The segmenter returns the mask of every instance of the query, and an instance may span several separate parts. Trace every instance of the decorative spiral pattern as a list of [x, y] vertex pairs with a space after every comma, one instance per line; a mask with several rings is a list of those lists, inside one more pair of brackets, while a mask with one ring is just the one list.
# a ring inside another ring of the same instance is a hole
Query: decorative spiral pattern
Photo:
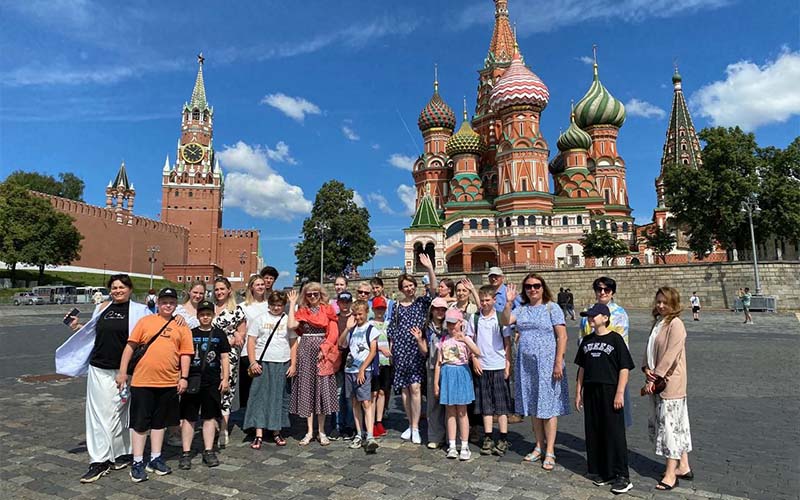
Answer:
[[624, 105], [612, 96], [608, 90], [600, 82], [596, 65], [594, 71], [594, 78], [591, 86], [583, 98], [576, 104], [575, 109], [576, 122], [579, 127], [584, 129], [590, 126], [599, 125], [612, 125], [617, 127], [621, 127], [625, 120], [625, 112]]

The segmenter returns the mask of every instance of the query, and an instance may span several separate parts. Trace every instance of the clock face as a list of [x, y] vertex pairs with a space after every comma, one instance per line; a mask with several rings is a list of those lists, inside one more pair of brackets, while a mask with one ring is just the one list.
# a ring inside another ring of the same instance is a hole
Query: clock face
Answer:
[[196, 143], [191, 143], [186, 145], [182, 149], [182, 155], [185, 161], [192, 164], [199, 163], [202, 159], [204, 155], [203, 149], [201, 145]]

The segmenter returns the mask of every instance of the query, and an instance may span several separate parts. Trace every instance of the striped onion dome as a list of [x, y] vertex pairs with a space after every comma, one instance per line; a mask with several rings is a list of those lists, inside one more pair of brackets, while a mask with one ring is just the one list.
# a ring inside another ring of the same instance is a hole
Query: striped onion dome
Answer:
[[418, 119], [418, 128], [422, 131], [438, 127], [448, 129], [452, 131], [455, 127], [456, 121], [455, 115], [453, 111], [444, 101], [440, 96], [438, 92], [438, 81], [434, 83], [434, 91], [433, 95], [427, 104], [422, 110]]
[[572, 149], [588, 150], [591, 146], [592, 142], [591, 136], [576, 125], [574, 110], [571, 114], [571, 123], [567, 130], [558, 137], [557, 146], [560, 151], [566, 151]]
[[510, 66], [502, 75], [493, 89], [490, 96], [490, 104], [493, 109], [497, 110], [516, 105], [529, 105], [541, 110], [547, 106], [549, 99], [549, 91], [547, 87], [538, 76], [525, 66], [518, 49], [516, 49]]
[[623, 103], [614, 98], [599, 80], [597, 64], [595, 62], [593, 81], [589, 89], [582, 99], [577, 103], [574, 110], [576, 123], [581, 128], [585, 128], [596, 125], [611, 125], [620, 128], [625, 120], [625, 111]]
[[479, 134], [474, 131], [470, 125], [465, 110], [463, 122], [461, 126], [457, 132], [449, 138], [446, 144], [446, 152], [448, 156], [452, 157], [459, 154], [473, 154], [480, 155], [486, 148]]

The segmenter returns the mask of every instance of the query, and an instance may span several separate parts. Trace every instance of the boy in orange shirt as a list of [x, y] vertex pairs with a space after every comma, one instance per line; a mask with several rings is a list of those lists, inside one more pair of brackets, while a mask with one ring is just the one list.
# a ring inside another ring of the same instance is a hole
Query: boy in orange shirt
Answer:
[[[135, 348], [141, 344], [147, 344], [154, 336], [159, 335], [148, 347], [146, 352], [136, 366], [130, 385], [130, 424], [132, 431], [133, 462], [130, 474], [133, 483], [148, 480], [146, 471], [162, 475], [171, 473], [161, 454], [166, 426], [178, 425], [179, 405], [178, 395], [186, 391], [191, 358], [194, 350], [191, 331], [185, 326], [179, 326], [173, 322], [173, 315], [177, 305], [177, 291], [172, 288], [164, 288], [159, 292], [157, 302], [158, 314], [145, 317], [137, 323], [130, 335], [122, 356], [116, 384], [122, 391], [128, 380], [127, 369]], [[143, 458], [148, 430], [151, 438], [151, 457], [145, 468]]]

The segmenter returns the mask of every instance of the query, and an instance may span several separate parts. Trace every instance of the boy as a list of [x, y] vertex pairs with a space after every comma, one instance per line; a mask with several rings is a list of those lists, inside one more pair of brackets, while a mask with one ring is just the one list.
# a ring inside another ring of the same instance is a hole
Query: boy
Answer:
[[[473, 324], [476, 336], [475, 341], [482, 355], [478, 358], [473, 358], [473, 369], [476, 375], [476, 389], [475, 414], [483, 417], [484, 437], [480, 454], [504, 456], [509, 446], [507, 438], [508, 430], [508, 414], [513, 413], [509, 383], [510, 371], [511, 348], [510, 329], [501, 327], [495, 307], [495, 286], [486, 285], [479, 288], [480, 311], [474, 315]], [[498, 417], [499, 435], [496, 441], [492, 439], [494, 415]]]
[[695, 321], [699, 321], [699, 312], [701, 307], [700, 304], [700, 300], [698, 296], [696, 291], [691, 295], [690, 301], [692, 309], [693, 319]]
[[[356, 325], [350, 329], [342, 332], [339, 338], [340, 347], [349, 346], [349, 351], [345, 364], [345, 389], [347, 398], [351, 398], [356, 431], [356, 435], [350, 445], [350, 449], [357, 449], [364, 446], [367, 453], [375, 453], [378, 447], [373, 432], [373, 424], [374, 415], [371, 402], [371, 380], [373, 376], [373, 360], [377, 354], [378, 335], [368, 321], [369, 306], [366, 300], [358, 300], [353, 304], [352, 312]], [[364, 426], [362, 429], [362, 417]]]
[[375, 411], [374, 437], [378, 438], [388, 434], [382, 423], [385, 410], [390, 397], [393, 377], [393, 372], [391, 362], [391, 352], [387, 334], [388, 323], [384, 321], [388, 301], [379, 295], [372, 299], [372, 310], [374, 317], [370, 322], [373, 327], [373, 334], [376, 334], [380, 369], [378, 375], [372, 377], [372, 401]]
[[182, 394], [180, 401], [180, 409], [183, 452], [179, 461], [179, 468], [183, 470], [191, 470], [191, 446], [194, 434], [194, 425], [199, 412], [203, 421], [202, 432], [204, 447], [202, 462], [209, 467], [219, 466], [219, 461], [213, 449], [216, 426], [216, 419], [222, 418], [221, 405], [221, 395], [229, 390], [229, 361], [228, 354], [231, 350], [226, 334], [220, 328], [212, 328], [215, 311], [214, 303], [203, 301], [197, 305], [197, 315], [200, 325], [192, 330], [194, 353], [189, 372], [191, 377], [200, 377], [200, 391], [195, 394]]
[[[143, 357], [138, 362], [130, 384], [130, 424], [132, 432], [133, 461], [130, 474], [133, 483], [148, 480], [146, 471], [162, 475], [172, 473], [161, 455], [166, 427], [178, 425], [179, 402], [177, 397], [186, 391], [191, 358], [194, 353], [191, 331], [185, 326], [179, 326], [173, 322], [173, 315], [177, 305], [177, 291], [172, 288], [164, 288], [159, 291], [157, 300], [158, 314], [143, 317], [135, 326], [124, 349], [116, 382], [121, 391], [128, 381], [127, 369], [135, 347], [153, 340]], [[150, 432], [151, 456], [146, 468], [143, 459], [148, 430]]]
[[[333, 415], [332, 430], [330, 434], [330, 439], [335, 440], [341, 439], [345, 440], [349, 440], [354, 437], [355, 433], [352, 411], [349, 398], [345, 396], [344, 383], [345, 375], [344, 362], [335, 376], [337, 384], [337, 396], [339, 399], [339, 412]], [[337, 315], [338, 329], [340, 335], [344, 332], [348, 331], [353, 325], [353, 321], [351, 308], [353, 301], [352, 295], [349, 291], [345, 290], [337, 294], [336, 304], [338, 311]], [[342, 359], [346, 359], [347, 355], [347, 347], [340, 347]]]
[[594, 329], [592, 333], [583, 338], [574, 362], [579, 365], [575, 404], [578, 412], [585, 408], [585, 427], [588, 473], [595, 478], [594, 484], [598, 486], [612, 484], [611, 492], [615, 494], [625, 493], [633, 487], [629, 479], [628, 456], [623, 409], [625, 388], [628, 381], [629, 371], [635, 367], [622, 335], [609, 330], [611, 313], [605, 304], [597, 303], [588, 310], [581, 312], [581, 316], [588, 317]]

